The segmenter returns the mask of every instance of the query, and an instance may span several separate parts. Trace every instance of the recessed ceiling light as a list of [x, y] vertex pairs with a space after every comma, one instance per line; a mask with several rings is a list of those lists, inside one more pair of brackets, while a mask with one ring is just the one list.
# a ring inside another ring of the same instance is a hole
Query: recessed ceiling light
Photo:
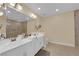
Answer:
[[0, 16], [3, 16], [3, 12], [0, 12]]
[[40, 10], [40, 8], [37, 9]]
[[56, 12], [60, 10], [58, 9], [56, 9]]

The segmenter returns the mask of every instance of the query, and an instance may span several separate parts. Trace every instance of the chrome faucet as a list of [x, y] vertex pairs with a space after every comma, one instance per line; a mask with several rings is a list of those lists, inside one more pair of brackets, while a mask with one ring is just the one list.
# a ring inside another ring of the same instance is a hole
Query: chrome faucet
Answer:
[[3, 33], [2, 35], [1, 33], [0, 38], [1, 39], [5, 39], [6, 38]]

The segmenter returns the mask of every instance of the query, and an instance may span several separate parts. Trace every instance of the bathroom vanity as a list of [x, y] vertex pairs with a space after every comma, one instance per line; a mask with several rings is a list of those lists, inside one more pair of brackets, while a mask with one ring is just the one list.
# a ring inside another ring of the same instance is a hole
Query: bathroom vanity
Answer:
[[45, 43], [44, 34], [42, 33], [32, 33], [31, 36], [30, 36], [23, 38], [19, 39], [21, 38], [16, 38], [16, 41], [11, 42], [9, 39], [3, 40], [5, 41], [0, 41], [0, 55], [3, 56], [33, 56], [41, 49], [46, 45]]
[[[27, 36], [27, 34], [24, 38], [23, 35], [18, 35], [24, 33], [28, 34], [27, 31], [27, 22], [31, 21], [32, 19], [29, 15], [25, 14], [21, 11], [19, 11], [15, 8], [10, 6], [8, 6], [6, 10], [3, 10], [4, 13], [5, 11], [4, 15], [5, 13], [4, 19], [5, 17], [4, 21], [2, 17], [0, 22], [2, 23], [3, 21], [3, 24], [1, 24], [2, 28], [2, 31], [0, 32], [2, 35], [2, 33], [6, 34], [5, 37], [5, 38], [9, 38], [8, 39], [0, 39], [0, 56], [33, 56], [41, 49], [46, 45], [45, 42], [46, 42], [44, 38], [44, 33], [40, 32], [34, 32], [30, 34], [32, 35]], [[42, 27], [40, 26], [35, 28], [39, 29], [39, 27]], [[14, 39], [15, 36], [15, 41]], [[4, 28], [4, 32], [3, 30]], [[0, 37], [2, 38], [2, 36]]]

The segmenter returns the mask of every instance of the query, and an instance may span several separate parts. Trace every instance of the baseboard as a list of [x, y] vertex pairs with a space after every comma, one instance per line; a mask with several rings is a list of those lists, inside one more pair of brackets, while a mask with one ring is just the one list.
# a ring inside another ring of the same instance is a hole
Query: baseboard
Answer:
[[49, 41], [49, 43], [59, 44], [62, 45], [71, 47], [75, 47], [75, 45], [69, 44], [64, 43], [60, 42]]

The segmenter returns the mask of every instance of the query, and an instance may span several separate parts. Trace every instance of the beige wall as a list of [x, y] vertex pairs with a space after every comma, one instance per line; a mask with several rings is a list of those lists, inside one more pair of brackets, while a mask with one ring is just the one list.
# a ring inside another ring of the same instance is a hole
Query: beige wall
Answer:
[[[45, 35], [48, 37], [48, 41], [54, 43], [66, 45], [71, 46], [75, 46], [75, 42], [74, 33], [74, 12], [70, 11], [72, 12], [68, 12], [64, 13], [54, 16], [48, 17], [44, 19], [40, 19], [40, 23], [42, 24], [41, 32], [42, 31], [46, 33]], [[35, 19], [35, 21], [31, 21], [27, 23], [27, 32], [34, 32], [35, 30], [34, 25], [35, 27], [36, 21]]]
[[0, 29], [0, 33], [3, 34], [7, 35], [6, 34], [6, 17], [4, 16], [0, 16], [0, 26], [2, 23], [2, 28]]

